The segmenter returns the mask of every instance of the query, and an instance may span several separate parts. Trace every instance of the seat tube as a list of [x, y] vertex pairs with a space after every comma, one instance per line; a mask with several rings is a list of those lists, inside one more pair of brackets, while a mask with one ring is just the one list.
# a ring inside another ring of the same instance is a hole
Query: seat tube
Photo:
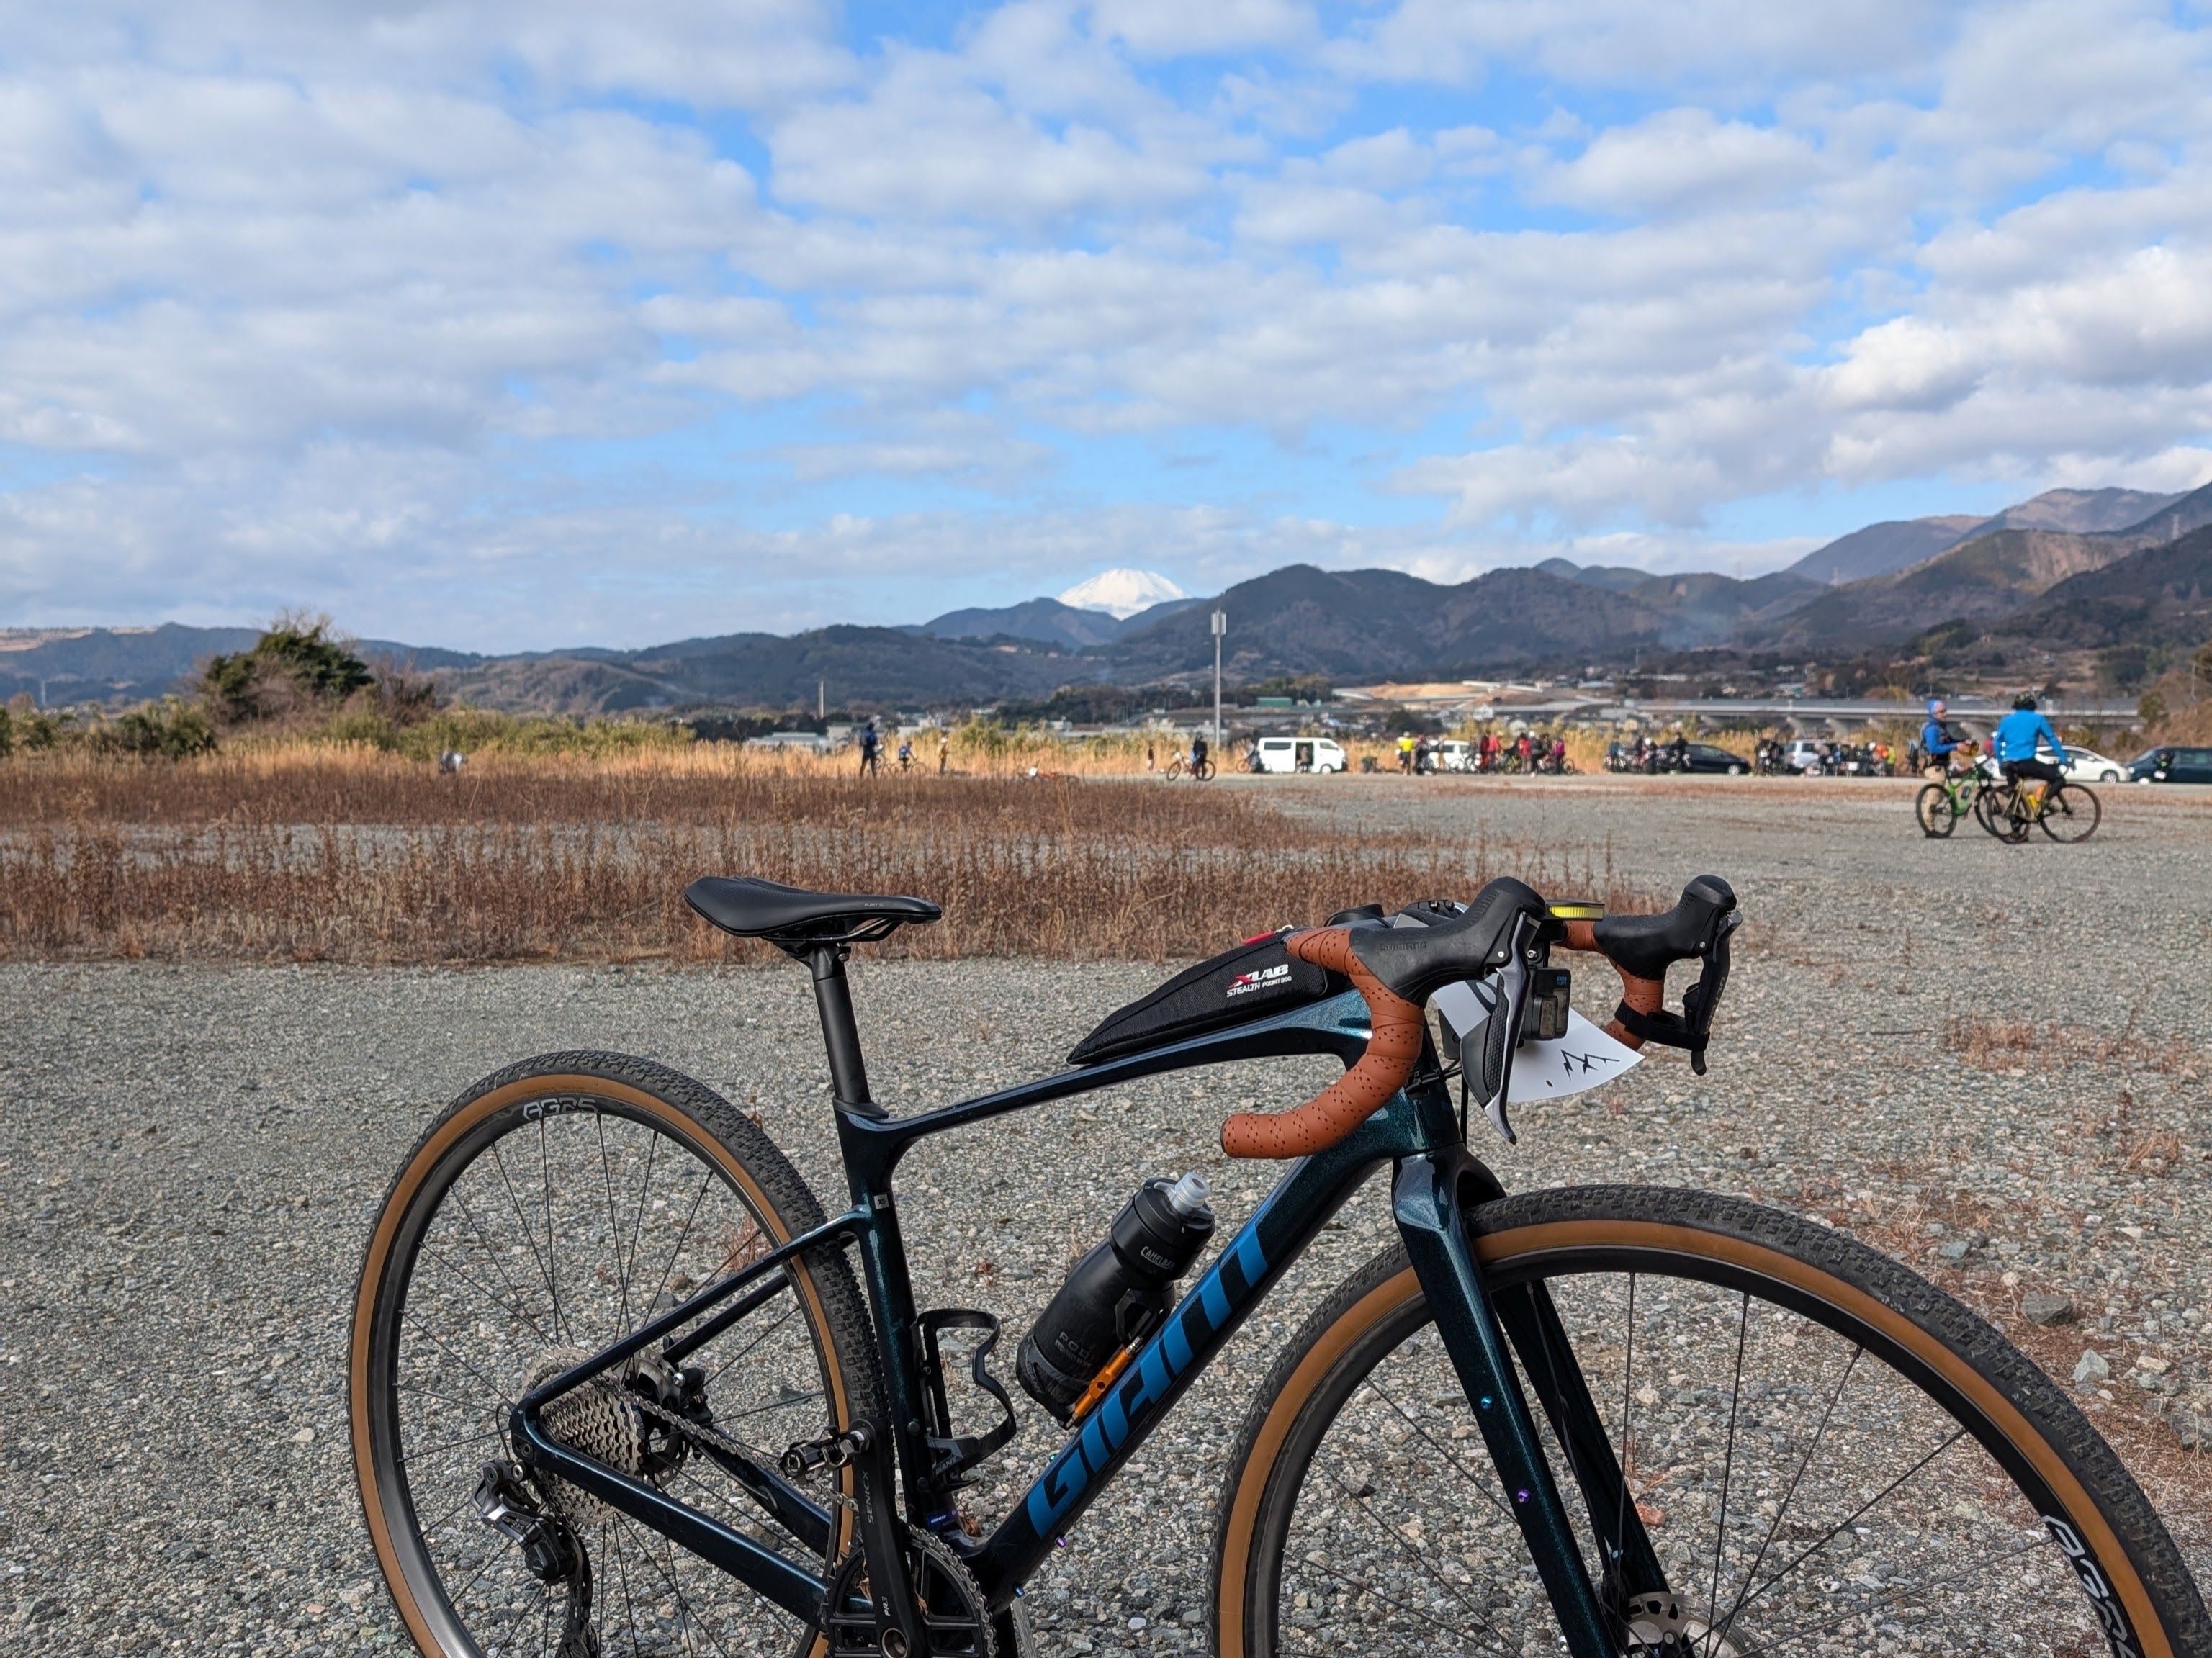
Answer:
[[1394, 1213], [1437, 1326], [1503, 1484], [1504, 1497], [1518, 1525], [1575, 1658], [1613, 1658], [1618, 1650], [1584, 1567], [1582, 1555], [1510, 1358], [1462, 1217], [1457, 1152], [1449, 1151], [1402, 1160], [1393, 1188]]
[[812, 975], [835, 1098], [838, 1102], [874, 1117], [883, 1114], [872, 1101], [844, 963], [847, 952], [843, 946], [822, 945], [812, 950], [807, 957]]

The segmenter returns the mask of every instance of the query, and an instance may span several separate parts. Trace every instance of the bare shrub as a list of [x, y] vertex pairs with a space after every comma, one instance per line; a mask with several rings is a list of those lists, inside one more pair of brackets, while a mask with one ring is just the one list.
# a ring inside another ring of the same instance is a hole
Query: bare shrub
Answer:
[[1364, 831], [1294, 816], [1231, 790], [1054, 780], [857, 778], [749, 768], [694, 752], [604, 762], [491, 763], [456, 779], [376, 751], [301, 750], [196, 760], [161, 774], [85, 761], [20, 767], [0, 800], [0, 954], [18, 958], [123, 956], [406, 963], [514, 961], [562, 957], [712, 960], [747, 950], [690, 915], [680, 891], [696, 875], [750, 873], [829, 890], [915, 892], [944, 906], [945, 921], [896, 934], [889, 952], [932, 957], [1003, 955], [1164, 960], [1200, 955], [1281, 923], [1314, 923], [1346, 903], [1468, 895], [1489, 876], [1511, 873], [1552, 894], [1596, 896], [1617, 909], [1664, 907], [1615, 878], [1607, 848], [1566, 847], [1423, 831]]

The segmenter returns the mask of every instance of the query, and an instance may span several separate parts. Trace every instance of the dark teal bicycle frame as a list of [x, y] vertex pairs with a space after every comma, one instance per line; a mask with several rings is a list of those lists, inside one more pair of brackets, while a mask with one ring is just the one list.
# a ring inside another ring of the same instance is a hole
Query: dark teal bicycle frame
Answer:
[[[989, 1537], [976, 1544], [958, 1533], [951, 1494], [930, 1479], [919, 1325], [891, 1181], [898, 1162], [915, 1140], [1138, 1078], [1229, 1061], [1312, 1053], [1355, 1061], [1370, 1038], [1369, 1009], [1356, 993], [902, 1119], [889, 1116], [869, 1096], [841, 964], [815, 963], [852, 1207], [536, 1389], [514, 1407], [511, 1425], [518, 1455], [573, 1483], [726, 1570], [793, 1615], [819, 1625], [827, 1584], [809, 1570], [659, 1490], [562, 1446], [544, 1429], [540, 1412], [551, 1400], [655, 1343], [679, 1360], [781, 1289], [791, 1259], [850, 1239], [860, 1252], [887, 1393], [876, 1455], [854, 1465], [861, 1485], [862, 1540], [873, 1553], [896, 1482], [908, 1524], [935, 1529], [963, 1554], [994, 1609], [1006, 1606], [1332, 1216], [1382, 1166], [1393, 1167], [1393, 1213], [1514, 1514], [1575, 1658], [1610, 1658], [1620, 1652], [1626, 1598], [1666, 1592], [1664, 1577], [1563, 1328], [1540, 1283], [1495, 1291], [1486, 1284], [1465, 1218], [1478, 1202], [1503, 1194], [1494, 1175], [1466, 1150], [1462, 1126], [1434, 1056], [1425, 1055], [1405, 1089], [1340, 1145], [1293, 1163]], [[830, 1513], [775, 1470], [722, 1451], [712, 1458], [801, 1544], [820, 1553], [831, 1531]], [[1528, 1375], [1583, 1498], [1602, 1575], [1593, 1583], [1519, 1378]]]

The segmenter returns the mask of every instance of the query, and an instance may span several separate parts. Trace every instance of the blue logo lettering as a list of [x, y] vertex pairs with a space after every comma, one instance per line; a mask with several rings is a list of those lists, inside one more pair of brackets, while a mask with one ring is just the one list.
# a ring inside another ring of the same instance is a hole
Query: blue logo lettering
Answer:
[[1136, 1360], [1123, 1382], [1095, 1408], [1078, 1435], [1058, 1453], [1028, 1492], [1024, 1508], [1036, 1535], [1046, 1538], [1097, 1476], [1103, 1475], [1145, 1411], [1164, 1401], [1174, 1382], [1191, 1364], [1198, 1345], [1226, 1327], [1234, 1309], [1224, 1276], [1232, 1260], [1238, 1268], [1247, 1295], [1258, 1285], [1266, 1270], [1266, 1260], [1254, 1225], [1249, 1224]]

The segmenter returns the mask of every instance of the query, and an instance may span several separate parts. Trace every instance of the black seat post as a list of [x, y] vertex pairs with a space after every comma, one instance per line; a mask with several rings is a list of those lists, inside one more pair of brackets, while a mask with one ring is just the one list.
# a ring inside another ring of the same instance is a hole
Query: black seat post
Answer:
[[872, 1101], [844, 963], [848, 951], [842, 944], [817, 945], [808, 952], [831, 1078], [834, 1098], [841, 1104], [873, 1117], [885, 1114]]

